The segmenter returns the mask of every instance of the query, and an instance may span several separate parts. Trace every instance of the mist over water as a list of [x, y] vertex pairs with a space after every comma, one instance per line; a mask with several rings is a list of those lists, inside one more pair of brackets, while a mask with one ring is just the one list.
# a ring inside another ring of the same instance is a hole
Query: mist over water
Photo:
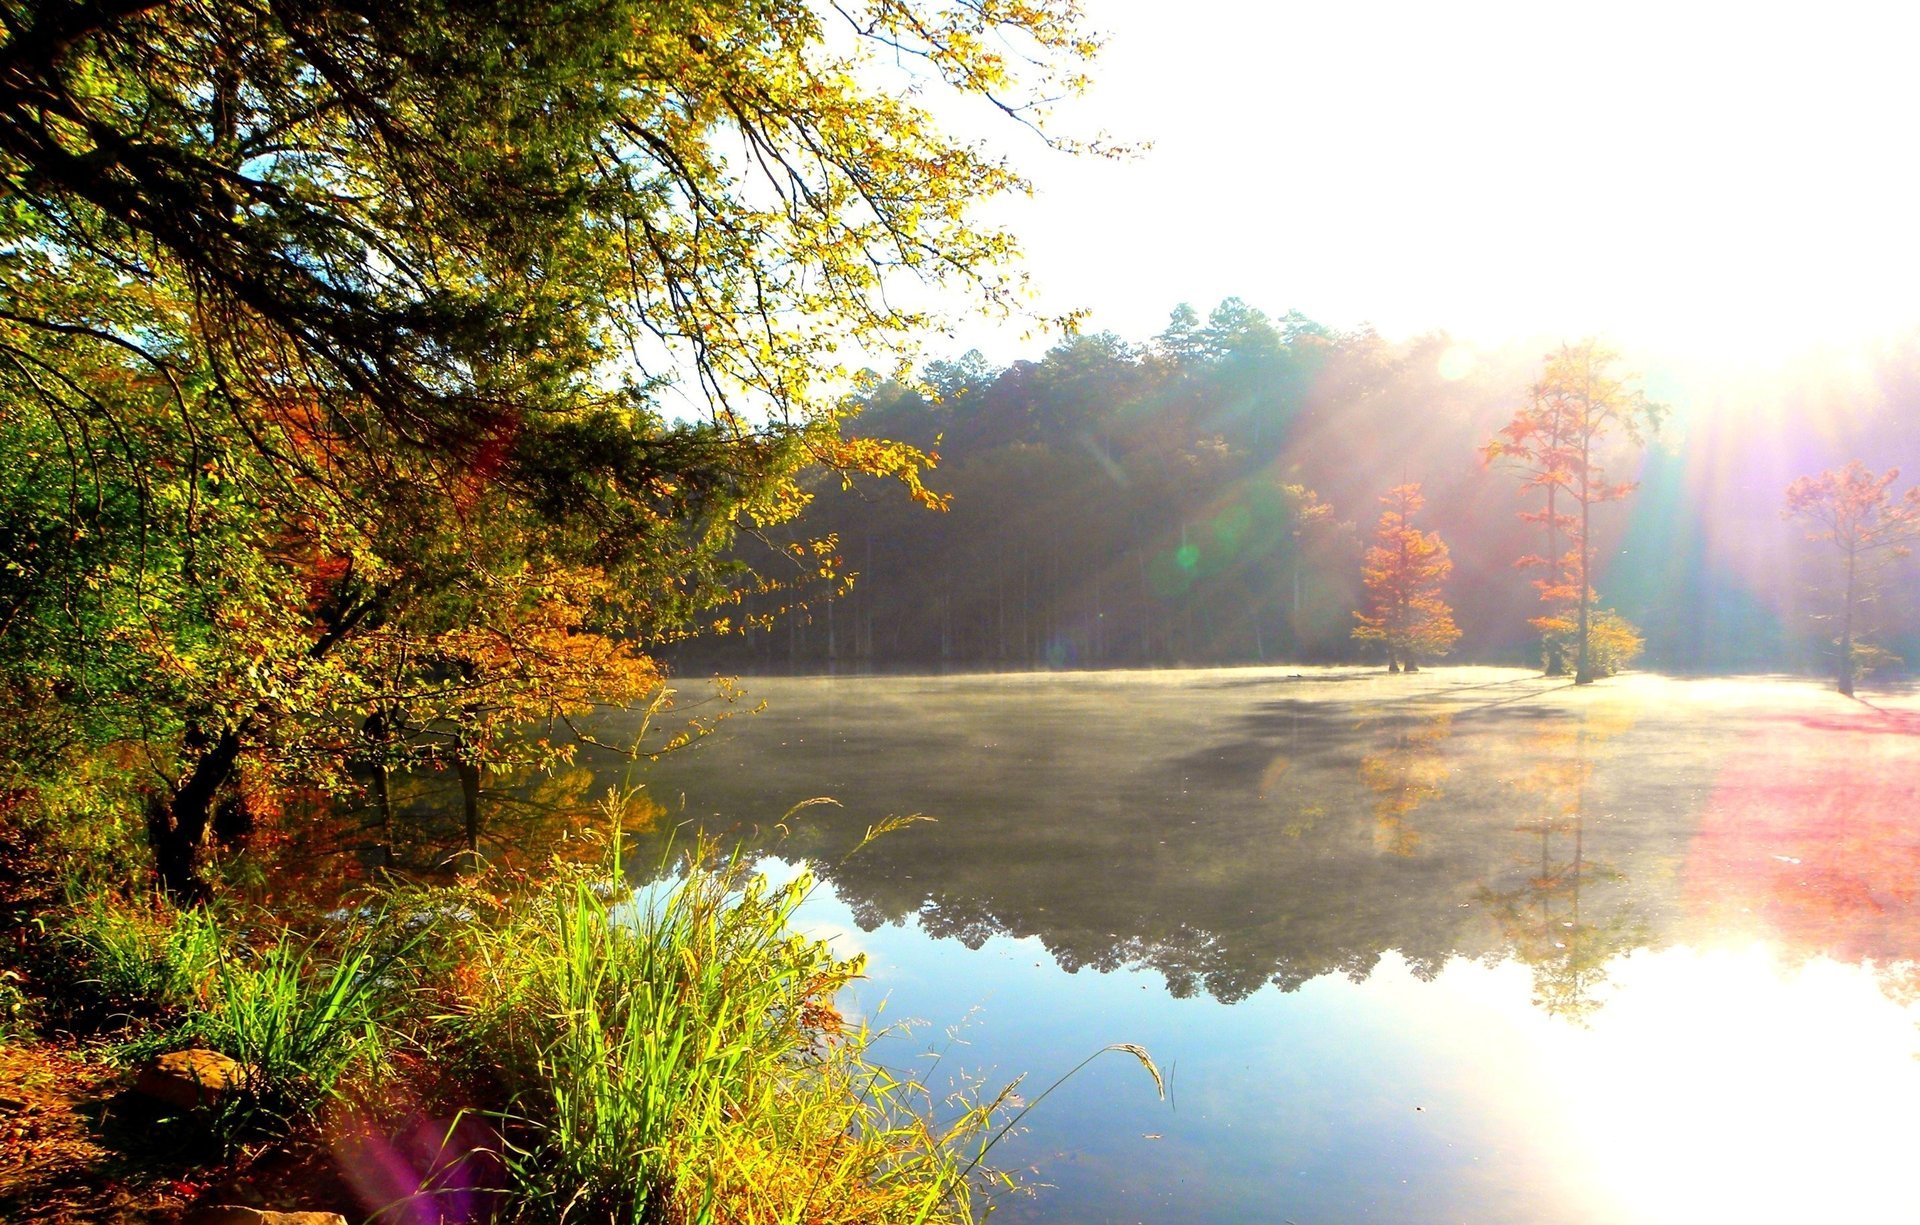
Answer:
[[[1920, 1138], [1907, 1106], [1920, 1088], [1913, 963], [1920, 946], [1920, 835], [1913, 828], [1920, 705], [1904, 696], [1851, 704], [1807, 681], [1619, 678], [1580, 690], [1515, 669], [1454, 668], [1396, 677], [1345, 668], [751, 681], [768, 706], [655, 767], [647, 782], [667, 826], [687, 821], [742, 834], [782, 873], [805, 863], [825, 882], [802, 918], [871, 968], [848, 1007], [882, 1024], [912, 1017], [926, 1025], [887, 1048], [902, 1062], [944, 1048], [939, 1076], [965, 1072], [995, 1084], [1026, 1072], [1029, 1097], [1101, 1044], [1142, 1041], [1173, 1074], [1169, 1104], [1123, 1058], [1096, 1064], [1048, 1100], [1003, 1160], [1035, 1166], [1048, 1189], [1003, 1210], [1032, 1221], [1561, 1221], [1887, 1218], [1904, 1202], [1899, 1151]], [[870, 826], [909, 813], [932, 816], [858, 848]]]

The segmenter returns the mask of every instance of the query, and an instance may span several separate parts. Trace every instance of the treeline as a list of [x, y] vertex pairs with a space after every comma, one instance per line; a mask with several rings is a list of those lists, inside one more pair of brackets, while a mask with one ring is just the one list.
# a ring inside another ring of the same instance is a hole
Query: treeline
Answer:
[[[1369, 330], [1338, 332], [1295, 312], [1276, 317], [1231, 298], [1203, 317], [1183, 304], [1160, 334], [1140, 344], [1106, 333], [1068, 337], [1039, 359], [995, 369], [976, 352], [926, 364], [913, 381], [877, 380], [864, 395], [855, 430], [939, 453], [931, 485], [950, 496], [950, 512], [936, 515], [865, 486], [823, 481], [804, 528], [833, 537], [853, 584], [761, 629], [686, 644], [675, 659], [682, 670], [819, 670], [831, 667], [1073, 667], [1367, 659], [1352, 637], [1365, 539], [1387, 489], [1415, 481], [1429, 500], [1422, 521], [1445, 535], [1456, 563], [1448, 595], [1463, 635], [1454, 659], [1531, 662], [1539, 656], [1539, 595], [1514, 560], [1541, 548], [1516, 481], [1486, 465], [1483, 448], [1526, 399], [1540, 353], [1471, 354], [1439, 333], [1396, 344]], [[1688, 429], [1686, 412], [1645, 450], [1621, 446], [1616, 472], [1640, 484], [1632, 499], [1595, 514], [1596, 586], [1647, 635], [1647, 663], [1666, 668], [1818, 667], [1822, 647], [1799, 531], [1779, 519], [1787, 481], [1857, 446], [1883, 465], [1910, 448], [1899, 388], [1885, 380], [1882, 401], [1846, 405], [1850, 430], [1821, 454], [1804, 435], [1833, 431], [1753, 406], [1752, 428]], [[1901, 601], [1887, 603], [1887, 642], [1910, 652], [1916, 630]], [[1889, 368], [1912, 369], [1913, 353], [1885, 356]], [[785, 537], [765, 537], [749, 547], [781, 551]]]

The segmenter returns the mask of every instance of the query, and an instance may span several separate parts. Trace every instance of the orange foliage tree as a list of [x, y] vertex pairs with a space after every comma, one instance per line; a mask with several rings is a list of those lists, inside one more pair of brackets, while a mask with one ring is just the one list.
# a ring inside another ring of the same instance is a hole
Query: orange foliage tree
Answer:
[[[1563, 511], [1562, 487], [1568, 473], [1563, 460], [1571, 424], [1566, 399], [1547, 394], [1543, 384], [1534, 384], [1529, 402], [1481, 451], [1486, 462], [1503, 464], [1520, 476], [1522, 496], [1539, 490], [1543, 500], [1540, 509], [1519, 512], [1520, 520], [1544, 527], [1545, 552], [1518, 558], [1515, 567], [1545, 571], [1533, 584], [1546, 601], [1567, 591], [1568, 547], [1579, 527], [1579, 518]], [[1566, 673], [1566, 641], [1563, 636], [1543, 629], [1543, 672], [1548, 676], [1560, 676]]]
[[[1639, 641], [1631, 626], [1610, 610], [1598, 609], [1593, 584], [1592, 509], [1597, 504], [1624, 499], [1638, 483], [1609, 481], [1601, 459], [1608, 443], [1616, 433], [1638, 447], [1658, 426], [1666, 411], [1632, 385], [1632, 377], [1611, 374], [1617, 354], [1590, 338], [1548, 356], [1541, 380], [1533, 387], [1530, 402], [1482, 451], [1489, 462], [1503, 461], [1521, 473], [1523, 492], [1544, 491], [1543, 509], [1523, 513], [1522, 518], [1546, 526], [1547, 554], [1521, 558], [1518, 564], [1547, 571], [1535, 584], [1552, 611], [1532, 621], [1547, 639], [1546, 671], [1551, 675], [1564, 671], [1564, 643], [1571, 638], [1576, 656], [1575, 682], [1582, 685], [1611, 670], [1622, 656], [1637, 652]], [[1565, 554], [1558, 553], [1562, 536], [1569, 542]]]
[[1359, 623], [1352, 634], [1357, 640], [1381, 642], [1386, 647], [1390, 671], [1418, 671], [1418, 658], [1444, 656], [1461, 636], [1440, 591], [1453, 566], [1447, 548], [1437, 535], [1414, 527], [1411, 520], [1425, 503], [1417, 482], [1396, 487], [1380, 499], [1386, 507], [1363, 565], [1367, 609], [1354, 614]]
[[1874, 590], [1880, 569], [1888, 560], [1911, 553], [1911, 542], [1920, 535], [1920, 487], [1911, 488], [1896, 498], [1890, 488], [1900, 475], [1897, 467], [1877, 476], [1856, 459], [1843, 468], [1797, 479], [1787, 489], [1784, 516], [1811, 524], [1807, 539], [1832, 544], [1843, 566], [1840, 584], [1837, 684], [1840, 693], [1853, 697], [1862, 646], [1858, 611]]

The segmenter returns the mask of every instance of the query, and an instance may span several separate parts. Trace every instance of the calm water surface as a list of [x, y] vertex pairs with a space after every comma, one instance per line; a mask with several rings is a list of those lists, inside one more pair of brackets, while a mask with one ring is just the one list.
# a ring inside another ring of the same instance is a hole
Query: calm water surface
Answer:
[[[933, 1077], [1028, 1078], [1029, 1096], [1104, 1043], [1141, 1042], [1171, 1074], [1167, 1102], [1124, 1056], [1107, 1055], [1047, 1100], [1000, 1157], [1046, 1186], [1000, 1208], [1001, 1220], [1059, 1222], [1632, 1222], [1920, 1220], [1910, 1171], [1920, 1146], [1920, 702], [1896, 697], [1856, 704], [1794, 680], [1686, 681], [1631, 675], [1582, 690], [1508, 669], [1438, 669], [1413, 677], [1286, 669], [981, 677], [754, 680], [747, 687], [768, 706], [655, 767], [648, 786], [672, 816], [752, 838], [773, 874], [809, 867], [824, 881], [801, 917], [808, 928], [870, 958], [870, 977], [843, 1003], [872, 1019], [926, 1023], [886, 1052], [904, 1064], [944, 1051]], [[854, 850], [868, 826], [913, 812], [935, 816]], [[816, 795], [836, 799], [784, 821], [785, 810]]]

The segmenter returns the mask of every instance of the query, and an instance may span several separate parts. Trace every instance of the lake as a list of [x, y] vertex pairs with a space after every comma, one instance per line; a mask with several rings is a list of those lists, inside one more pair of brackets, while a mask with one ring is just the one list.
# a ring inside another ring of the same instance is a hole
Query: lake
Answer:
[[[1903, 695], [1853, 703], [1808, 680], [1618, 677], [1581, 689], [1514, 669], [1440, 668], [1402, 677], [1349, 669], [1284, 669], [750, 680], [764, 707], [653, 766], [646, 783], [669, 817], [746, 835], [775, 875], [810, 867], [822, 882], [800, 916], [805, 928], [869, 959], [869, 977], [842, 1003], [868, 1021], [924, 1023], [883, 1047], [887, 1059], [994, 1087], [1024, 1072], [1027, 1099], [1105, 1043], [1140, 1042], [1169, 1074], [1166, 1101], [1126, 1056], [1106, 1054], [1048, 1098], [994, 1157], [1041, 1184], [997, 1213], [1017, 1222], [1663, 1222], [1917, 1219], [1909, 1163], [1920, 1149], [1920, 701]], [[869, 827], [911, 813], [934, 817], [859, 845]]]

